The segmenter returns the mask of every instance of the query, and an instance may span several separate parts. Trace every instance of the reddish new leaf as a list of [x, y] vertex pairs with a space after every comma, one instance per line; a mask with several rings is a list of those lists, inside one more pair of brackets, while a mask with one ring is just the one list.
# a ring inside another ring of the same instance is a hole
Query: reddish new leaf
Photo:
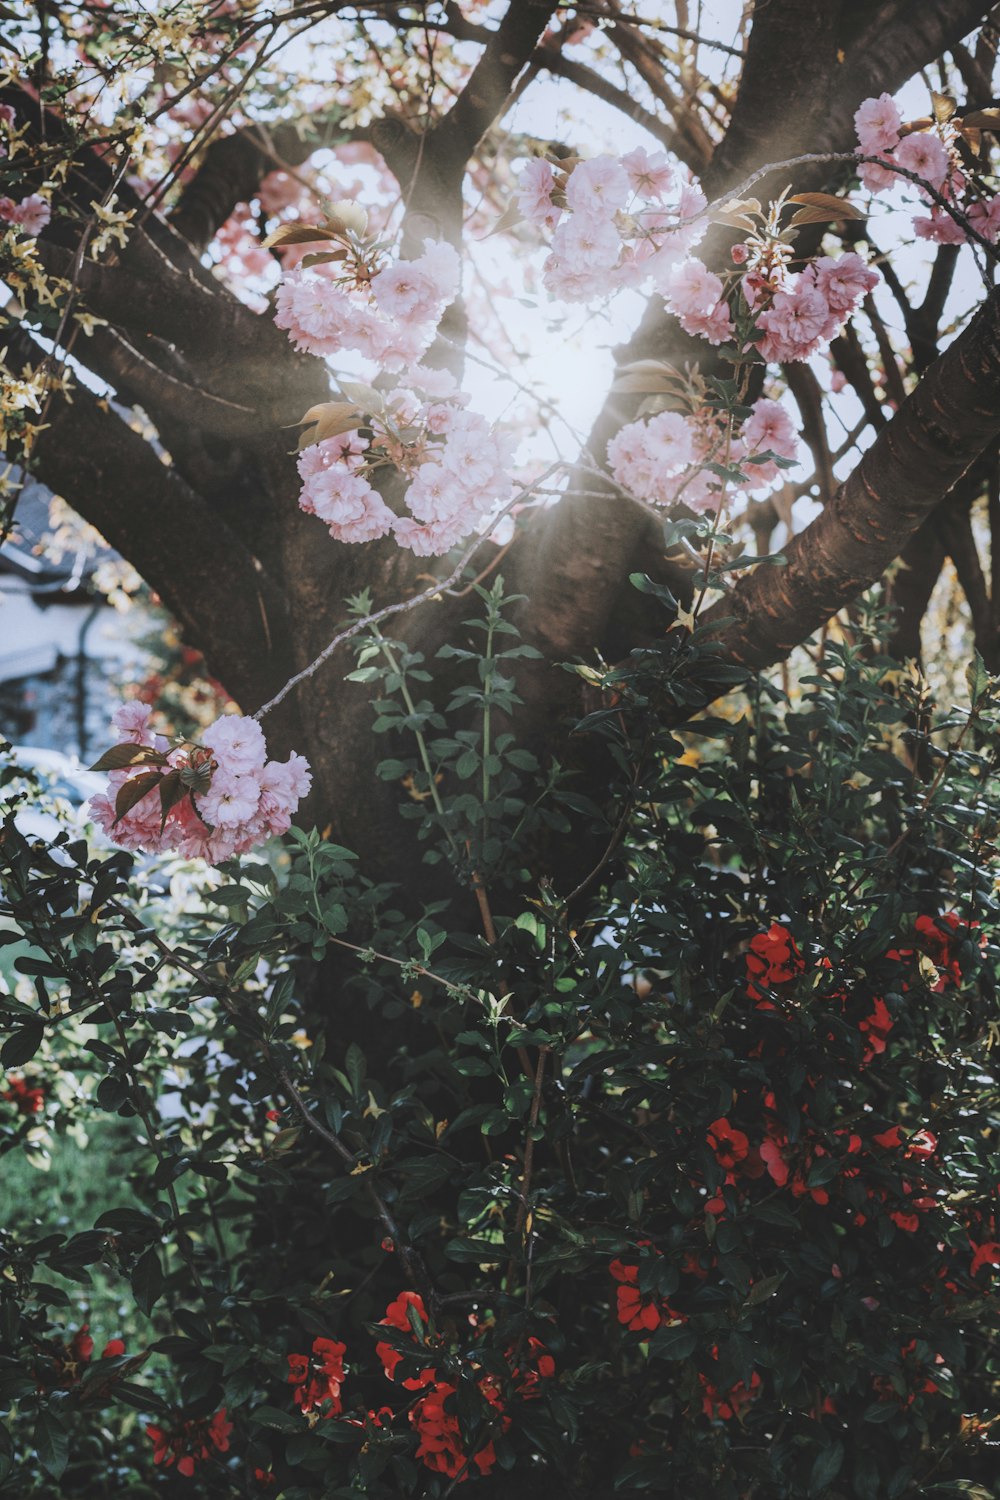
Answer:
[[117, 795], [115, 805], [116, 816], [115, 825], [134, 807], [159, 785], [164, 778], [160, 771], [148, 771], [128, 780], [120, 789]]
[[88, 768], [90, 772], [103, 772], [119, 770], [142, 764], [162, 766], [166, 763], [166, 757], [160, 752], [146, 745], [126, 743], [113, 746], [102, 755], [97, 762]]

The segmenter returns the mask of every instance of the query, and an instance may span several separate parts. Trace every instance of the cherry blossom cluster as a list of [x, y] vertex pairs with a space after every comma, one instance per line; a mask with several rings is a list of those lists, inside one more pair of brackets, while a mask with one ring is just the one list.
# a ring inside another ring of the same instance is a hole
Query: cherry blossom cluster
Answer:
[[605, 154], [574, 162], [569, 169], [538, 157], [529, 161], [520, 174], [516, 205], [524, 219], [552, 232], [551, 251], [543, 269], [544, 283], [550, 294], [567, 301], [586, 301], [625, 287], [639, 287], [648, 280], [660, 288], [673, 265], [702, 237], [708, 225], [698, 217], [706, 207], [705, 197], [697, 183], [680, 179], [662, 151], [649, 154], [641, 147], [619, 157]]
[[670, 410], [626, 424], [609, 442], [607, 451], [613, 477], [630, 494], [665, 507], [682, 501], [696, 513], [717, 509], [721, 495], [720, 478], [707, 464], [744, 467], [746, 490], [759, 490], [771, 485], [781, 472], [776, 458], [794, 462], [799, 454], [795, 430], [789, 412], [778, 402], [766, 398], [758, 399], [737, 433], [730, 437], [719, 414], [705, 407], [688, 416]]
[[[277, 292], [275, 323], [287, 332], [297, 348], [322, 357], [354, 349], [382, 369], [397, 373], [420, 359], [430, 345], [444, 309], [457, 296], [460, 280], [460, 261], [455, 249], [446, 242], [425, 241], [423, 255], [411, 260], [383, 263], [382, 251], [362, 237], [364, 214], [356, 209], [355, 228], [348, 227], [337, 238], [342, 250], [286, 273]], [[354, 205], [336, 205], [345, 217]], [[317, 230], [312, 237], [321, 241], [324, 235]]]
[[650, 280], [686, 332], [718, 346], [736, 337], [731, 305], [733, 285], [738, 283], [755, 323], [765, 333], [759, 349], [767, 361], [805, 360], [833, 339], [878, 279], [857, 253], [818, 259], [797, 275], [789, 270], [791, 246], [777, 234], [757, 235], [734, 251], [734, 263], [746, 269], [725, 281], [688, 253], [707, 229], [706, 199], [695, 183], [679, 183], [663, 152], [650, 155], [640, 148], [620, 158], [604, 155], [575, 163], [570, 171], [558, 173], [551, 163], [540, 158], [529, 162], [520, 175], [517, 205], [524, 218], [552, 231], [552, 253], [544, 265], [544, 283], [552, 295], [568, 300], [585, 301]]
[[[414, 385], [398, 388], [383, 399], [371, 391], [368, 404], [379, 409], [355, 415], [360, 425], [310, 445], [300, 456], [298, 465], [303, 484], [299, 502], [302, 509], [323, 519], [338, 542], [365, 542], [393, 533], [398, 544], [422, 556], [443, 554], [471, 532], [510, 493], [511, 440], [493, 432], [483, 416], [467, 411], [447, 372], [416, 368], [409, 373]], [[408, 482], [397, 503], [404, 513], [398, 515], [371, 484], [376, 472], [392, 470]]]
[[[1000, 238], [1000, 195], [970, 197], [972, 187], [957, 148], [961, 124], [949, 116], [950, 101], [939, 100], [944, 106], [924, 129], [906, 125], [893, 98], [887, 93], [864, 100], [854, 116], [860, 155], [879, 159], [859, 164], [860, 182], [873, 193], [909, 183], [894, 168], [912, 173], [948, 203], [962, 212], [977, 233], [994, 245]], [[967, 238], [965, 226], [922, 187], [916, 187], [919, 194], [928, 205], [928, 214], [914, 219], [914, 230], [919, 237], [940, 243], [962, 244]]]
[[870, 292], [880, 283], [879, 274], [868, 266], [860, 253], [849, 252], [836, 256], [822, 256], [809, 263], [802, 272], [792, 273], [777, 255], [768, 269], [748, 261], [748, 271], [742, 276], [741, 289], [758, 329], [764, 332], [756, 346], [765, 361], [779, 363], [804, 361], [827, 348]]
[[89, 805], [94, 820], [120, 847], [148, 852], [169, 851], [215, 863], [245, 852], [272, 836], [283, 834], [290, 827], [292, 814], [312, 783], [307, 760], [294, 752], [285, 763], [267, 759], [265, 735], [253, 718], [227, 714], [205, 729], [200, 746], [185, 744], [171, 749], [167, 739], [150, 731], [151, 707], [133, 700], [117, 710], [112, 720], [119, 742], [101, 758], [93, 769], [109, 771], [109, 792], [92, 798]]

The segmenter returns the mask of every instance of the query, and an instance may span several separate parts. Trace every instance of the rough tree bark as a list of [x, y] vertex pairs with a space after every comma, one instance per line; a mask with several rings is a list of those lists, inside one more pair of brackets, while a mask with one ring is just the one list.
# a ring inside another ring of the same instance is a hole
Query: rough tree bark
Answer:
[[[278, 154], [300, 162], [307, 145], [245, 131], [211, 146], [170, 222], [148, 213], [123, 189], [122, 200], [137, 209], [137, 229], [120, 255], [83, 267], [78, 295], [111, 325], [87, 344], [87, 362], [125, 399], [141, 400], [174, 459], [170, 470], [141, 452], [125, 423], [78, 391], [74, 406], [57, 400], [39, 454], [39, 472], [142, 569], [245, 710], [253, 710], [286, 678], [318, 655], [344, 617], [344, 597], [368, 586], [379, 603], [406, 597], [422, 588], [428, 565], [385, 540], [362, 548], [336, 547], [296, 508], [297, 480], [284, 427], [328, 392], [322, 364], [295, 355], [268, 317], [256, 317], [229, 295], [199, 261], [200, 250], [239, 200], [251, 194]], [[824, 566], [821, 610], [831, 612], [879, 574], [957, 477], [996, 437], [983, 408], [1000, 409], [1000, 368], [994, 354], [996, 307], [991, 301], [957, 353], [951, 353], [892, 423], [818, 525], [801, 538], [783, 582], [783, 614], [758, 609], [761, 573], [740, 585], [740, 622], [725, 643], [740, 658], [762, 666], [818, 624], [821, 615], [804, 603], [812, 567]], [[911, 4], [772, 0], [757, 7], [738, 97], [727, 132], [703, 174], [707, 192], [718, 195], [761, 164], [806, 150], [849, 150], [854, 109], [865, 96], [896, 88], [987, 18], [986, 0], [916, 0]], [[545, 653], [546, 665], [525, 677], [525, 736], [543, 744], [577, 708], [572, 678], [551, 664], [596, 645], [619, 655], [645, 627], [640, 600], [625, 582], [657, 549], [656, 527], [627, 503], [612, 498], [567, 500], [534, 522], [503, 563], [509, 584], [528, 595], [520, 624]], [[470, 157], [530, 68], [553, 66], [550, 42], [539, 44], [556, 6], [513, 2], [486, 41], [479, 63], [452, 108], [421, 133], [399, 117], [376, 122], [367, 133], [393, 170], [409, 205], [404, 244], [417, 248], [425, 234], [460, 237], [462, 180]], [[318, 773], [313, 813], [362, 854], [372, 875], [400, 876], [413, 858], [395, 809], [396, 789], [372, 783], [366, 691], [341, 681], [351, 659], [344, 652], [268, 719], [274, 749], [300, 748]], [[76, 158], [65, 189], [77, 218], [56, 218], [42, 241], [51, 269], [68, 276], [81, 223], [112, 170], [104, 160]], [[954, 431], [934, 424], [933, 401], [961, 358], [979, 361], [979, 392]], [[689, 352], [659, 304], [652, 303], [621, 361], [652, 355], [678, 362]], [[405, 616], [399, 632], [430, 655], [469, 607], [441, 599]], [[589, 443], [594, 454], [635, 408], [617, 396], [609, 398]], [[11, 84], [2, 95], [40, 129], [38, 103]], [[908, 462], [902, 441], [925, 419], [920, 467]], [[709, 262], [728, 253], [728, 234], [717, 229], [699, 251]], [[824, 185], [803, 176], [796, 188]], [[460, 308], [449, 328], [461, 332]]]

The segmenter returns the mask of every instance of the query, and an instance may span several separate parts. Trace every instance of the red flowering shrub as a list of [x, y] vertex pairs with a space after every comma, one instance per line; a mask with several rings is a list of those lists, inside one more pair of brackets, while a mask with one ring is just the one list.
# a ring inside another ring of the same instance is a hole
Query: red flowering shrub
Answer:
[[[1000, 1086], [999, 919], [993, 839], [1000, 716], [985, 688], [937, 782], [901, 765], [878, 726], [916, 709], [876, 656], [831, 645], [802, 711], [764, 710], [738, 755], [684, 757], [651, 708], [715, 661], [672, 633], [615, 675], [615, 705], [583, 728], [607, 736], [631, 810], [624, 843], [598, 872], [579, 913], [533, 885], [503, 805], [559, 810], [522, 766], [506, 764], [484, 836], [454, 742], [407, 687], [442, 762], [440, 810], [403, 792], [436, 856], [474, 861], [489, 889], [506, 890], [490, 940], [405, 915], [329, 838], [293, 831], [279, 881], [261, 861], [232, 862], [189, 910], [135, 917], [127, 855], [93, 857], [68, 843], [51, 859], [5, 830], [6, 919], [31, 940], [21, 972], [39, 999], [0, 1005], [19, 1070], [41, 1050], [52, 1128], [93, 1099], [123, 1130], [121, 1180], [132, 1196], [77, 1230], [0, 1231], [0, 1389], [10, 1392], [15, 1446], [0, 1453], [19, 1500], [50, 1500], [52, 1482], [87, 1500], [95, 1472], [117, 1463], [143, 1485], [204, 1500], [248, 1494], [442, 1500], [461, 1483], [493, 1500], [549, 1500], [550, 1495], [712, 1495], [714, 1500], [903, 1500], [942, 1485], [990, 1485], [999, 1377], [1000, 1205], [995, 1097]], [[130, 1310], [124, 1337], [96, 1347], [61, 1285], [85, 1287], [95, 1268]], [[4, 1146], [20, 1145], [34, 1111], [9, 1073]], [[378, 690], [420, 665], [396, 656]], [[390, 763], [402, 784], [417, 761]]]

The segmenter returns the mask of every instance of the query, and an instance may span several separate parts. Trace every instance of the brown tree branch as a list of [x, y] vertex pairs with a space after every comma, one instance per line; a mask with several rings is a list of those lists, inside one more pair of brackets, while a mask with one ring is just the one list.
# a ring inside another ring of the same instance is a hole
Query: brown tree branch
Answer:
[[501, 117], [517, 77], [530, 58], [557, 7], [548, 0], [510, 0], [506, 11], [454, 105], [435, 128], [434, 133], [453, 167], [464, 166], [487, 130]]
[[194, 177], [184, 189], [169, 218], [174, 228], [196, 249], [204, 249], [238, 204], [254, 199], [262, 181], [271, 171], [301, 166], [318, 150], [344, 140], [366, 138], [363, 132], [339, 130], [335, 121], [320, 117], [302, 122], [277, 124], [273, 129], [257, 124], [215, 138], [206, 148]]
[[585, 91], [613, 106], [642, 127], [667, 149], [673, 151], [678, 151], [678, 132], [670, 123], [658, 117], [624, 90], [618, 87], [592, 68], [568, 58], [557, 47], [541, 46], [535, 52], [533, 62], [549, 73], [563, 78]]
[[623, 59], [629, 63], [650, 90], [655, 98], [669, 110], [674, 121], [676, 140], [673, 148], [683, 161], [698, 175], [704, 171], [713, 154], [714, 144], [704, 127], [689, 107], [675, 97], [664, 76], [662, 60], [646, 40], [630, 27], [616, 22], [608, 28], [608, 35]]
[[[37, 447], [37, 476], [52, 490], [63, 495], [138, 571], [178, 619], [188, 639], [206, 651], [213, 673], [251, 709], [285, 678], [289, 656], [290, 624], [284, 599], [271, 577], [239, 538], [156, 452], [102, 400], [78, 385], [71, 400], [54, 402], [50, 422]], [[37, 359], [42, 352], [25, 333], [14, 340], [14, 354]]]
[[787, 546], [785, 567], [761, 567], [742, 578], [734, 591], [702, 617], [708, 623], [735, 616], [729, 624], [719, 624], [719, 637], [728, 658], [756, 670], [780, 660], [850, 600], [876, 580], [925, 519], [966, 470], [995, 442], [1000, 431], [1000, 292], [995, 291], [963, 333], [934, 364], [819, 517]]
[[957, 577], [969, 607], [975, 645], [989, 670], [995, 673], [998, 661], [998, 641], [989, 591], [972, 525], [970, 510], [972, 504], [982, 491], [984, 477], [978, 465], [976, 472], [967, 474], [935, 512], [934, 517], [940, 537], [955, 567]]

